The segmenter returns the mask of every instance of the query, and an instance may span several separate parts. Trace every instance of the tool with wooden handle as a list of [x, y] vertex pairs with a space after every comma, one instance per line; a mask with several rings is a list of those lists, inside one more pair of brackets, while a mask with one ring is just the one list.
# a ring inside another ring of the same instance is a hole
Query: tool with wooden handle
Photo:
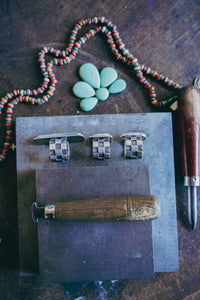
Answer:
[[135, 195], [131, 196], [113, 197], [86, 200], [82, 200], [61, 202], [57, 202], [53, 204], [42, 206], [37, 206], [36, 201], [32, 205], [32, 217], [34, 222], [38, 222], [39, 217], [40, 218], [61, 220], [64, 221], [89, 221], [93, 222], [114, 221], [139, 221], [152, 220], [157, 219], [160, 215], [160, 203], [157, 197], [150, 195]]
[[197, 194], [196, 187], [200, 185], [200, 170], [199, 147], [199, 137], [200, 115], [200, 91], [198, 87], [200, 82], [198, 78], [197, 78], [195, 86], [191, 86], [180, 89], [180, 95], [178, 107], [179, 107], [180, 130], [181, 136], [181, 147], [182, 169], [182, 174], [184, 177], [184, 185], [187, 186], [188, 192], [188, 220], [191, 228], [193, 231], [196, 227], [197, 221]]

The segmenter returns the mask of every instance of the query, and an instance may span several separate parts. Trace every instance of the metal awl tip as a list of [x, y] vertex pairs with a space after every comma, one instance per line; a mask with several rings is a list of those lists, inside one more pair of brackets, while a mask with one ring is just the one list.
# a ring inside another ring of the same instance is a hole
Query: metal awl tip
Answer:
[[190, 228], [193, 232], [196, 228], [197, 222], [197, 193], [196, 186], [188, 186], [188, 206], [187, 204], [188, 210], [188, 220], [190, 227]]

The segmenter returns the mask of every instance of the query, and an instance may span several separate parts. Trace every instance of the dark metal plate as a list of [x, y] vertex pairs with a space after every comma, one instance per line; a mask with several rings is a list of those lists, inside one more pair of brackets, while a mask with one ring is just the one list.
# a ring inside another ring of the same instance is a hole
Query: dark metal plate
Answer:
[[[18, 188], [19, 241], [20, 270], [22, 274], [37, 271], [37, 241], [36, 228], [32, 221], [30, 209], [32, 203], [36, 201], [35, 194], [35, 170], [39, 168], [57, 169], [58, 168], [66, 169], [70, 167], [101, 166], [112, 166], [117, 165], [121, 167], [122, 172], [130, 165], [135, 165], [135, 160], [124, 159], [123, 154], [123, 141], [120, 142], [120, 136], [125, 132], [137, 131], [146, 133], [147, 138], [144, 143], [143, 156], [140, 162], [149, 165], [151, 193], [159, 198], [161, 205], [161, 217], [152, 222], [154, 258], [154, 268], [155, 272], [172, 272], [177, 270], [178, 266], [178, 251], [175, 186], [174, 169], [173, 143], [172, 128], [172, 121], [170, 113], [155, 113], [137, 114], [119, 114], [111, 115], [107, 114], [97, 115], [45, 117], [39, 117], [17, 118], [16, 123], [17, 168]], [[85, 140], [81, 143], [73, 143], [70, 145], [71, 151], [70, 159], [68, 163], [51, 162], [49, 158], [47, 145], [37, 145], [33, 142], [33, 138], [45, 132], [46, 133], [69, 132], [79, 132], [85, 136]], [[105, 161], [93, 160], [91, 153], [91, 142], [89, 137], [99, 132], [106, 132], [113, 136], [113, 140], [111, 144], [111, 158]]]
[[[38, 227], [40, 274], [43, 278], [50, 280], [71, 281], [122, 279], [150, 278], [154, 277], [153, 253], [152, 238], [152, 223], [147, 221], [131, 222], [75, 222], [51, 221], [39, 220]], [[37, 201], [38, 205], [42, 205], [59, 201], [85, 199], [135, 194], [149, 194], [150, 190], [149, 183], [149, 172], [147, 166], [136, 162], [133, 166], [122, 169], [120, 166], [108, 167], [102, 166], [59, 169], [39, 169], [36, 173]]]

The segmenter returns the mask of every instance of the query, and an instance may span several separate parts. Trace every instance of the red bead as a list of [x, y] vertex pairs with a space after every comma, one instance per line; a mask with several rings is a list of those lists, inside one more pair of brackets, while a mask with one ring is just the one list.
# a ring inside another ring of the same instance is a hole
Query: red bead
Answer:
[[165, 75], [164, 81], [165, 83], [168, 82], [169, 78], [166, 76]]
[[168, 80], [170, 81], [166, 84], [169, 86], [171, 86], [173, 82], [173, 80]]
[[142, 64], [141, 63], [140, 68], [143, 72], [144, 68], [144, 65]]
[[6, 142], [4, 142], [4, 146], [7, 147], [11, 146], [10, 145], [10, 143]]
[[50, 81], [52, 82], [50, 83], [56, 84], [58, 82], [56, 81], [58, 80], [54, 79]]
[[179, 84], [178, 83], [174, 83], [176, 84], [172, 87], [175, 89], [178, 88]]
[[113, 42], [113, 38], [111, 37], [107, 39], [107, 41], [108, 43]]
[[117, 59], [120, 59], [121, 58], [121, 54], [119, 52], [116, 56]]
[[153, 87], [152, 85], [149, 89], [149, 91], [154, 91], [155, 89], [154, 85]]
[[135, 67], [134, 65], [134, 70], [140, 70], [140, 65], [136, 65]]
[[154, 71], [152, 75], [154, 78], [157, 74], [157, 71]]
[[104, 26], [101, 28], [101, 32], [103, 32], [107, 29], [106, 26]]
[[60, 59], [59, 62], [60, 65], [63, 65], [64, 63], [63, 59]]
[[48, 84], [44, 83], [43, 82], [42, 87], [46, 89], [48, 86]]
[[72, 31], [73, 34], [77, 35], [78, 33], [74, 28]]
[[57, 55], [57, 58], [60, 54], [60, 50], [57, 50], [55, 54], [56, 57]]
[[90, 35], [87, 33], [86, 32], [85, 37], [89, 40], [90, 39]]
[[44, 93], [43, 92], [42, 88], [40, 87], [37, 89], [40, 94]]
[[47, 47], [43, 47], [43, 50], [46, 54], [48, 52]]
[[47, 92], [48, 95], [53, 96], [53, 91], [52, 93], [49, 89]]
[[48, 97], [45, 95], [44, 94], [43, 99], [45, 102], [48, 102]]
[[143, 83], [146, 79], [147, 78], [143, 77], [140, 79], [140, 83]]
[[94, 23], [97, 24], [98, 22], [98, 18], [96, 17], [94, 17]]
[[90, 28], [89, 32], [91, 36], [94, 36], [95, 35], [93, 30], [91, 29]]
[[72, 54], [68, 55], [74, 60], [75, 58], [76, 57]]
[[54, 65], [57, 65], [58, 64], [58, 60], [55, 58], [53, 59]]
[[1, 100], [2, 102], [7, 103], [8, 101], [6, 98], [2, 97]]
[[76, 36], [72, 35], [70, 36], [70, 40], [74, 40], [75, 41], [76, 40]]
[[79, 24], [76, 24], [75, 27], [77, 27], [79, 30], [83, 27]]
[[111, 34], [110, 30], [109, 32], [108, 30], [105, 34], [106, 36], [110, 36]]
[[112, 50], [112, 48], [116, 48], [116, 43], [115, 45], [114, 43], [109, 46]]
[[108, 21], [106, 24], [106, 26], [109, 26], [111, 23], [111, 21]]
[[148, 88], [150, 85], [150, 83], [148, 82], [143, 86], [146, 88]]
[[118, 37], [119, 35], [119, 34], [116, 30], [113, 34], [114, 37]]
[[68, 62], [66, 63], [68, 63], [72, 62], [71, 61], [68, 56], [64, 59]]
[[13, 108], [14, 108], [14, 105], [12, 103], [8, 103], [8, 107]]
[[140, 78], [141, 76], [142, 78], [143, 74], [144, 73], [140, 72], [135, 75]]
[[12, 95], [9, 93], [7, 93], [7, 97], [10, 99], [12, 99]]
[[120, 43], [122, 40], [123, 39], [119, 38], [116, 40], [116, 43]]
[[18, 103], [19, 102], [15, 99], [14, 99], [11, 101], [15, 104], [13, 105], [17, 105]]
[[151, 101], [151, 104], [154, 105], [158, 102], [156, 98], [155, 100]]
[[148, 74], [151, 72], [151, 68], [148, 67], [146, 71], [147, 75]]
[[77, 48], [81, 48], [81, 47], [80, 43], [76, 42], [75, 45]]
[[155, 98], [156, 97], [156, 93], [152, 93], [148, 95], [152, 98]]

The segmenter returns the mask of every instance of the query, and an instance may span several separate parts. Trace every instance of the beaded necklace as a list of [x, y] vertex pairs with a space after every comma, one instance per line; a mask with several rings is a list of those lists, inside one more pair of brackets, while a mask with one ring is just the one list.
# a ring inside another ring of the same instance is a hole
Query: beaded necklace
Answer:
[[[34, 104], [42, 104], [48, 101], [54, 94], [56, 87], [57, 80], [53, 71], [53, 66], [68, 64], [75, 59], [81, 46], [86, 43], [86, 41], [93, 37], [98, 33], [104, 33], [106, 37], [109, 47], [116, 58], [118, 60], [129, 66], [134, 70], [135, 74], [139, 81], [149, 93], [150, 103], [155, 107], [161, 107], [172, 103], [178, 99], [178, 94], [164, 101], [158, 101], [156, 95], [155, 87], [151, 85], [151, 84], [144, 75], [144, 73], [164, 83], [168, 86], [174, 89], [179, 89], [183, 87], [167, 77], [156, 71], [139, 63], [137, 58], [132, 55], [126, 48], [117, 30], [117, 27], [104, 17], [95, 17], [93, 18], [83, 19], [77, 23], [71, 33], [69, 42], [67, 48], [64, 50], [57, 50], [52, 47], [44, 47], [38, 54], [38, 60], [43, 77], [43, 81], [40, 87], [32, 90], [28, 89], [14, 90], [1, 98], [0, 105], [0, 114], [6, 103], [7, 104], [5, 120], [6, 134], [2, 152], [0, 155], [0, 162], [4, 161], [7, 155], [8, 149], [11, 147], [12, 131], [11, 127], [12, 123], [12, 114], [15, 105], [22, 102]], [[77, 40], [78, 33], [85, 25], [99, 25], [90, 30]], [[46, 63], [45, 58], [46, 54], [53, 56], [53, 59]]]

